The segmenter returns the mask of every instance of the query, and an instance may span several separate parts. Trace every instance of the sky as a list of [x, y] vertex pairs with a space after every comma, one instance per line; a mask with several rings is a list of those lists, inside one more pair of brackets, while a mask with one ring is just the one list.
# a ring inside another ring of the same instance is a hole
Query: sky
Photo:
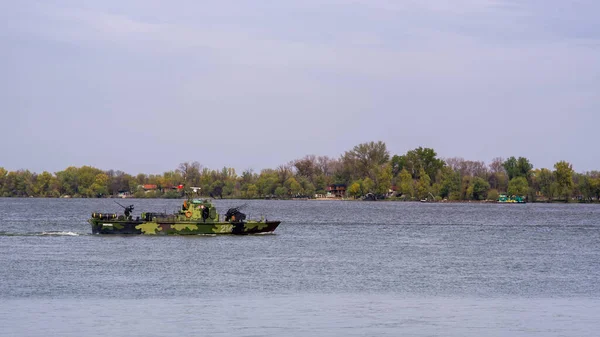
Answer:
[[578, 173], [600, 169], [600, 147], [598, 143], [600, 108], [600, 2], [593, 0], [568, 1], [548, 0], [351, 0], [227, 1], [82, 0], [32, 1], [0, 1], [0, 168], [56, 172], [70, 166], [90, 165], [106, 170], [156, 174], [176, 169], [180, 162], [197, 161], [209, 169], [234, 168], [239, 172], [276, 167], [311, 154], [336, 158], [360, 143], [383, 140], [392, 156], [421, 146], [433, 148], [441, 158], [457, 157], [489, 163], [495, 157], [525, 156], [537, 168], [552, 168], [555, 162], [566, 159]]

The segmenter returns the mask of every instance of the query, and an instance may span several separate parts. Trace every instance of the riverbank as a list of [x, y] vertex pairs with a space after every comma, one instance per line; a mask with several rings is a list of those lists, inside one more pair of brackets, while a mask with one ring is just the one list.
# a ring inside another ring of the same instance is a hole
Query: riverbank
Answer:
[[[227, 197], [223, 198], [212, 198], [208, 196], [201, 196], [200, 199], [225, 200], [269, 200], [292, 201], [350, 201], [355, 202], [359, 201], [370, 202], [391, 202], [414, 203], [453, 203], [476, 204], [525, 204], [529, 203], [546, 204], [600, 204], [600, 201], [596, 200], [588, 201], [574, 199], [567, 202], [564, 200], [555, 200], [551, 201], [545, 200], [541, 200], [529, 201], [524, 203], [510, 202], [502, 202], [490, 200], [443, 200], [433, 201], [411, 200], [405, 200], [398, 198], [391, 198], [372, 200], [367, 200], [360, 198], [311, 198], [231, 198]], [[114, 196], [92, 198], [76, 196], [46, 197], [33, 197], [35, 196], [23, 197], [0, 197], [0, 199], [71, 199], [75, 200], [80, 199], [114, 199], [118, 200], [123, 199], [144, 200], [145, 199], [150, 200], [154, 199], [159, 200], [182, 200], [186, 198], [147, 197], [141, 198], [129, 197], [125, 198]]]

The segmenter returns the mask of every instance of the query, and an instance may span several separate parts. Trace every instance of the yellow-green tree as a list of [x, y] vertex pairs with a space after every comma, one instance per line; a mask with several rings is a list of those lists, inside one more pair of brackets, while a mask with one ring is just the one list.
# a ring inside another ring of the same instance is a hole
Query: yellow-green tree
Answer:
[[402, 169], [399, 176], [400, 178], [400, 190], [405, 198], [409, 198], [410, 199], [414, 198], [415, 194], [413, 183], [412, 175], [406, 169]]
[[354, 198], [355, 198], [361, 195], [361, 186], [360, 181], [355, 181], [348, 187], [347, 192], [348, 194]]
[[5, 177], [7, 176], [8, 172], [4, 167], [0, 167], [0, 197], [9, 194], [5, 192]]
[[517, 176], [509, 181], [508, 189], [507, 193], [510, 195], [521, 196], [526, 196], [529, 188], [527, 180], [524, 176]]
[[104, 196], [108, 194], [108, 189], [109, 177], [104, 173], [99, 173], [101, 174], [97, 174], [92, 184], [89, 189], [90, 190], [90, 194], [95, 197], [99, 197]]
[[253, 184], [249, 184], [247, 187], [246, 194], [245, 192], [245, 197], [250, 198], [256, 198], [258, 195], [258, 190], [257, 186]]
[[50, 173], [45, 171], [38, 175], [37, 175], [33, 189], [35, 195], [42, 197], [54, 197], [58, 196], [58, 191], [56, 190], [57, 186], [57, 178]]
[[499, 193], [497, 189], [490, 189], [487, 194], [487, 200], [496, 201], [498, 201], [499, 197]]
[[573, 172], [572, 165], [565, 161], [558, 161], [554, 166], [555, 169], [554, 174], [555, 176], [559, 194], [564, 196], [566, 202], [568, 202], [573, 188], [573, 178], [572, 180]]
[[78, 183], [77, 191], [80, 195], [84, 196], [91, 197], [95, 196], [95, 192], [93, 191], [91, 187], [94, 183], [96, 179], [97, 175], [105, 173], [103, 171], [97, 168], [89, 166], [83, 166], [76, 171], [77, 177], [77, 185]]
[[374, 185], [375, 187], [374, 181], [367, 177], [362, 181], [362, 188], [363, 194], [372, 193], [374, 190]]
[[383, 195], [387, 194], [391, 186], [392, 182], [392, 169], [391, 164], [387, 163], [380, 166], [375, 169], [375, 178], [376, 178], [374, 187], [375, 191], [378, 195]]
[[424, 199], [428, 198], [430, 193], [431, 187], [431, 180], [429, 176], [424, 169], [425, 168], [421, 168], [419, 172], [419, 178], [416, 184], [417, 195], [419, 199]]
[[302, 194], [302, 187], [294, 177], [290, 177], [285, 181], [284, 185], [288, 190], [289, 195], [293, 196], [294, 197]]

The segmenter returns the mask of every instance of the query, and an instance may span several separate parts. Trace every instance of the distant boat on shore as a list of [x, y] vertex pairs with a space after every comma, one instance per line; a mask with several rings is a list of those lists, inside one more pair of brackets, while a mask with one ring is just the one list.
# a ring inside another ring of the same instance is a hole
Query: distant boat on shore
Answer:
[[501, 203], [526, 203], [526, 201], [525, 197], [521, 196], [517, 196], [513, 195], [514, 196], [509, 196], [505, 194], [501, 194], [499, 197], [498, 202]]

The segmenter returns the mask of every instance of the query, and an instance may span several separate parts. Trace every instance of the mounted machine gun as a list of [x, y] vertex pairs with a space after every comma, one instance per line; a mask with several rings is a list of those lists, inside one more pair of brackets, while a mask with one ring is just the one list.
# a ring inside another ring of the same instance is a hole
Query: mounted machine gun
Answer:
[[113, 202], [117, 203], [120, 206], [124, 208], [124, 213], [125, 217], [129, 218], [134, 209], [134, 205], [124, 206], [119, 203], [115, 201]]
[[247, 206], [247, 204], [243, 204], [243, 205], [236, 207], [235, 207], [228, 209], [225, 215], [225, 221], [238, 222], [242, 222], [246, 219], [246, 215], [240, 211], [243, 208]]

